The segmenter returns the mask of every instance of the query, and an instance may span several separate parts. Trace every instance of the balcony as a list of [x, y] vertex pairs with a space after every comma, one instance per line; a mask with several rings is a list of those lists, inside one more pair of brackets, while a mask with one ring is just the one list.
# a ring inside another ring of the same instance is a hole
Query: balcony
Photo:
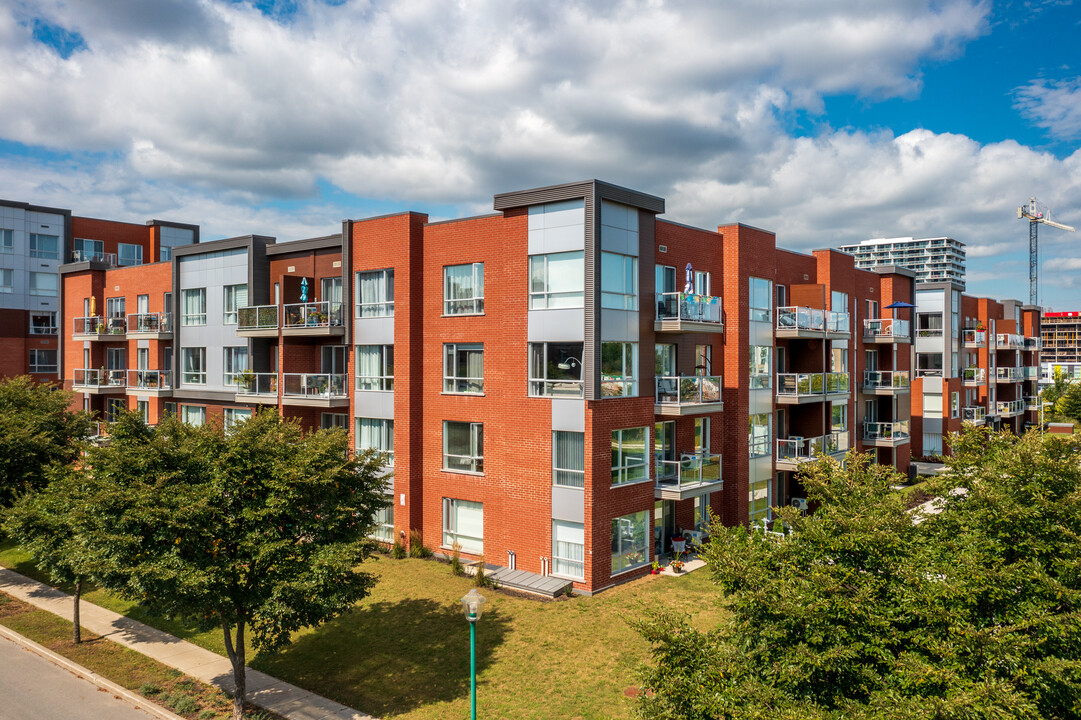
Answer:
[[80, 262], [92, 262], [103, 263], [111, 267], [118, 267], [117, 258], [117, 254], [113, 253], [95, 252], [83, 250], [73, 250], [71, 254], [71, 262], [75, 263]]
[[846, 373], [778, 373], [777, 378], [777, 404], [803, 404], [848, 398], [850, 391], [850, 376]]
[[347, 374], [325, 374], [285, 373], [283, 379], [282, 404], [313, 407], [347, 407], [349, 403]]
[[122, 369], [111, 370], [99, 369], [74, 369], [73, 374], [73, 386], [76, 391], [89, 394], [126, 394], [126, 371]]
[[1024, 412], [1024, 401], [1020, 400], [1012, 401], [998, 401], [996, 404], [996, 412], [1000, 417], [1009, 418], [1019, 416]]
[[986, 342], [987, 334], [985, 330], [967, 329], [962, 331], [962, 343], [965, 348], [973, 349], [986, 347]]
[[1039, 381], [1041, 373], [1041, 368], [1037, 366], [1025, 366], [1021, 368], [1022, 379], [1025, 381], [1035, 382]]
[[1024, 339], [1021, 335], [1005, 333], [1000, 333], [996, 335], [996, 346], [998, 350], [1019, 350], [1024, 348]]
[[671, 292], [673, 293], [657, 293], [657, 310], [655, 322], [655, 332], [723, 332], [722, 315], [722, 299], [718, 297]]
[[1014, 367], [998, 367], [996, 370], [996, 383], [1012, 383], [1021, 382], [1023, 378], [1022, 368]]
[[721, 475], [721, 454], [699, 453], [684, 453], [679, 460], [667, 460], [656, 457], [655, 464], [656, 475], [655, 498], [665, 500], [683, 500], [719, 490], [723, 483]]
[[962, 377], [963, 385], [967, 387], [975, 387], [984, 384], [986, 380], [986, 369], [977, 367], [962, 368]]
[[238, 320], [237, 335], [243, 337], [278, 337], [279, 309], [277, 305], [264, 305], [262, 306], [246, 306], [238, 309]]
[[274, 373], [253, 373], [248, 371], [240, 373], [228, 373], [223, 376], [223, 386], [236, 386], [236, 398], [237, 402], [277, 403], [278, 391], [278, 375]]
[[976, 407], [966, 407], [962, 408], [962, 420], [965, 422], [970, 422], [976, 425], [984, 425], [986, 422], [986, 416], [987, 412], [984, 407], [974, 406]]
[[1035, 351], [1039, 351], [1043, 348], [1041, 338], [1029, 337], [1025, 337], [1023, 340], [1023, 350], [1027, 352]]
[[891, 318], [883, 318], [881, 319], [868, 319], [864, 320], [863, 338], [865, 343], [911, 343], [911, 326], [909, 321]]
[[668, 377], [656, 377], [655, 415], [680, 416], [717, 412], [723, 410], [723, 403], [721, 399], [721, 376], [672, 376]]
[[165, 340], [172, 339], [171, 313], [147, 313], [145, 314], [128, 314], [127, 319], [127, 333], [129, 337], [140, 339], [154, 339]]
[[1024, 407], [1025, 411], [1038, 411], [1039, 409], [1040, 398], [1036, 396], [1024, 396], [1023, 399]]
[[156, 396], [171, 395], [171, 375], [169, 371], [137, 369], [127, 371], [127, 386], [129, 390], [135, 393], [152, 395]]
[[776, 439], [776, 458], [775, 463], [778, 470], [786, 470], [793, 471], [798, 470], [800, 463], [811, 462], [827, 456], [838, 458], [843, 456], [849, 449], [848, 432], [834, 432], [818, 437], [791, 437], [784, 439]]
[[895, 422], [864, 422], [863, 443], [878, 447], [896, 447], [910, 441], [909, 428], [909, 421], [899, 421]]
[[91, 317], [77, 317], [73, 319], [73, 340], [114, 342], [126, 340], [126, 322], [124, 317], [111, 317], [93, 316]]
[[910, 392], [910, 379], [908, 371], [864, 371], [863, 390], [864, 394], [881, 395], [895, 395]]
[[331, 336], [344, 334], [342, 304], [333, 302], [313, 302], [309, 303], [289, 304], [283, 306], [284, 318], [282, 329], [283, 336]]
[[775, 334], [779, 338], [847, 338], [850, 334], [848, 313], [828, 311], [801, 306], [790, 306], [777, 308], [777, 322]]

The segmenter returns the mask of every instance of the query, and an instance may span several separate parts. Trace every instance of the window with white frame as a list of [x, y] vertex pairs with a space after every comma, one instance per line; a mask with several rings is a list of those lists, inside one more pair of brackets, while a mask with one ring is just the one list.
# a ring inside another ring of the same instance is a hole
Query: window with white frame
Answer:
[[394, 269], [381, 269], [379, 270], [356, 272], [356, 317], [389, 317], [394, 315]]
[[483, 473], [483, 423], [444, 421], [443, 426], [443, 469], [456, 472]]
[[29, 294], [34, 295], [52, 297], [58, 296], [58, 275], [54, 273], [36, 272], [30, 272], [30, 285]]
[[584, 251], [569, 252], [530, 256], [530, 309], [578, 308], [584, 306]]
[[330, 429], [335, 428], [348, 429], [348, 415], [340, 413], [321, 413], [321, 429]]
[[638, 289], [637, 266], [638, 261], [636, 257], [607, 252], [601, 252], [601, 307], [605, 308], [627, 310], [638, 310]]
[[138, 412], [144, 423], [149, 424], [149, 401], [143, 400], [136, 400], [136, 411]]
[[942, 397], [941, 393], [933, 394], [929, 393], [925, 393], [923, 397], [923, 418], [936, 418], [941, 419], [943, 415]]
[[29, 352], [29, 373], [56, 373], [58, 366], [58, 351], [54, 349], [31, 349]]
[[240, 284], [228, 285], [223, 287], [223, 324], [230, 325], [235, 325], [238, 321], [238, 309], [248, 305], [248, 299], [247, 284]]
[[772, 306], [772, 282], [767, 279], [753, 277], [749, 279], [749, 294], [750, 320], [760, 322], [771, 322]]
[[394, 467], [394, 425], [392, 419], [372, 418], [355, 418], [355, 447], [357, 452], [361, 453], [370, 450], [386, 455], [386, 466]]
[[30, 312], [30, 334], [35, 335], [53, 335], [57, 334], [57, 315], [56, 311]]
[[363, 391], [393, 391], [394, 361], [394, 345], [357, 345], [355, 353], [356, 375], [356, 389]]
[[206, 325], [206, 288], [201, 288], [182, 289], [181, 301], [182, 325], [189, 326], [197, 326]]
[[484, 392], [483, 377], [484, 364], [483, 359], [483, 344], [446, 343], [444, 347], [444, 378], [443, 391], [447, 393], [480, 394]]
[[443, 523], [442, 546], [450, 548], [456, 541], [460, 546], [462, 551], [474, 555], [482, 554], [484, 550], [483, 535], [483, 503], [450, 498], [443, 498]]
[[584, 541], [584, 524], [580, 523], [558, 520], [553, 520], [553, 528], [552, 573], [559, 576], [580, 580], [584, 579], [585, 546]]
[[143, 262], [143, 249], [140, 245], [124, 243], [118, 243], [118, 266], [128, 266], [141, 265]]
[[374, 527], [370, 537], [378, 541], [386, 543], [393, 543], [395, 539], [394, 534], [394, 510], [393, 497], [389, 497], [385, 505], [376, 510], [374, 516]]
[[245, 346], [230, 346], [223, 348], [223, 385], [228, 386], [237, 385], [243, 374], [249, 369], [248, 364], [248, 348]]
[[751, 345], [750, 350], [750, 376], [749, 385], [750, 389], [767, 389], [771, 388], [772, 366], [771, 356], [772, 352], [772, 346], [759, 346]]
[[13, 229], [0, 229], [0, 253], [8, 254], [13, 253]]
[[11, 269], [0, 269], [0, 293], [13, 293], [13, 289], [14, 271]]
[[843, 402], [831, 402], [831, 432], [847, 432], [848, 426], [848, 403]]
[[205, 385], [207, 381], [206, 368], [206, 347], [183, 347], [181, 351], [182, 383], [186, 384], [200, 384]]
[[769, 456], [771, 453], [770, 413], [759, 413], [749, 415], [749, 457]]
[[951, 398], [951, 417], [956, 418], [960, 416], [960, 394], [957, 392], [951, 392], [950, 396]]
[[248, 420], [252, 417], [252, 410], [248, 408], [223, 408], [223, 425], [226, 432], [230, 431], [239, 423]]
[[553, 484], [558, 486], [580, 488], [584, 488], [584, 433], [571, 431], [553, 431]]
[[611, 519], [611, 573], [614, 574], [647, 564], [649, 560], [649, 537], [648, 533], [649, 515], [648, 510]]
[[638, 343], [628, 342], [604, 342], [602, 346], [601, 378], [602, 388], [602, 397], [637, 396]]
[[583, 343], [529, 343], [529, 396], [583, 397], [582, 366]]
[[31, 233], [29, 237], [29, 253], [30, 257], [49, 259], [58, 259], [59, 237], [55, 235], [39, 234]]
[[181, 421], [187, 424], [198, 427], [204, 425], [206, 421], [206, 410], [205, 406], [199, 406], [183, 405], [181, 408]]
[[123, 318], [126, 314], [126, 297], [114, 297], [106, 299], [106, 317], [113, 318]]
[[444, 266], [444, 315], [484, 314], [484, 263], [479, 262], [469, 264]]
[[611, 439], [612, 469], [611, 477], [612, 485], [618, 485], [648, 479], [647, 451], [649, 446], [649, 433], [647, 427], [612, 430]]

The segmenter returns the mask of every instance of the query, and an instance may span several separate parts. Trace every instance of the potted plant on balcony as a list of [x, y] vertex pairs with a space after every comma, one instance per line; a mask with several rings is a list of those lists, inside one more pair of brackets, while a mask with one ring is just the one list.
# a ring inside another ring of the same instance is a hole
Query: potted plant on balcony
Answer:
[[682, 573], [685, 564], [682, 559], [682, 553], [677, 551], [675, 558], [669, 562], [669, 567], [673, 572], [674, 574], [678, 574]]
[[254, 387], [256, 378], [254, 373], [250, 370], [247, 369], [234, 376], [234, 382], [237, 387], [245, 392], [250, 392]]

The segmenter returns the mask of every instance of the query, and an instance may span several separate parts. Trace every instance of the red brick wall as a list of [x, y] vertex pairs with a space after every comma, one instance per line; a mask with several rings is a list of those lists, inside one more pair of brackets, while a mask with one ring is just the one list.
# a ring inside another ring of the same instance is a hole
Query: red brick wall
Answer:
[[136, 224], [91, 218], [72, 216], [71, 220], [72, 228], [72, 237], [97, 240], [103, 241], [104, 253], [117, 253], [119, 243], [140, 245], [143, 249], [143, 256], [144, 262], [149, 262], [158, 256], [152, 253], [151, 240], [151, 227]]

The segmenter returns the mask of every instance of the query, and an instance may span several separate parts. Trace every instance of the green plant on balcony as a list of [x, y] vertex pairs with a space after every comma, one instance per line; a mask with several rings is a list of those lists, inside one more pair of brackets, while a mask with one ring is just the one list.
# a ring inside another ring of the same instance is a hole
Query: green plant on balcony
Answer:
[[823, 374], [819, 373], [816, 373], [811, 376], [810, 380], [811, 392], [815, 394], [821, 394], [823, 389]]
[[272, 307], [268, 307], [260, 308], [257, 314], [257, 327], [262, 328], [276, 328], [278, 324], [278, 311], [276, 306]]
[[250, 370], [246, 370], [234, 375], [234, 384], [245, 392], [251, 392], [255, 385], [256, 381], [256, 375]]

